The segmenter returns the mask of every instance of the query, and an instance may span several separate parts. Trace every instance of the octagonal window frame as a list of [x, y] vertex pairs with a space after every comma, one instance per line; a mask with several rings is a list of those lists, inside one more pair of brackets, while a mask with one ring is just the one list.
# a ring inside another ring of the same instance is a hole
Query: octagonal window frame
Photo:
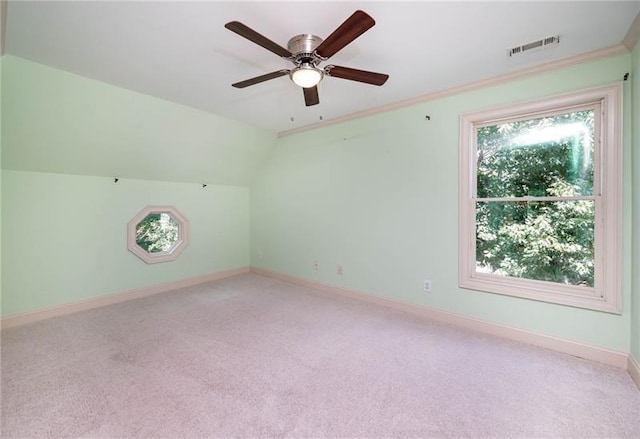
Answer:
[[[127, 229], [127, 243], [128, 249], [140, 259], [148, 264], [152, 264], [173, 261], [180, 255], [189, 244], [189, 223], [185, 216], [180, 213], [174, 206], [146, 206], [135, 216], [128, 222]], [[138, 224], [144, 220], [149, 214], [164, 214], [169, 214], [178, 224], [178, 236], [176, 241], [169, 250], [158, 252], [149, 252], [138, 245], [136, 233]]]

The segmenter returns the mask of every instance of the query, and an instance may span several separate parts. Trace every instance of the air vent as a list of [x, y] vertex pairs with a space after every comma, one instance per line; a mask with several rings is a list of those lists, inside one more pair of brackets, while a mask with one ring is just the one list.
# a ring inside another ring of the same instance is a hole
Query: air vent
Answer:
[[509, 56], [521, 55], [525, 53], [525, 52], [536, 51], [551, 47], [551, 46], [558, 45], [560, 41], [560, 35], [555, 35], [557, 36], [552, 36], [525, 44], [511, 48], [509, 51]]

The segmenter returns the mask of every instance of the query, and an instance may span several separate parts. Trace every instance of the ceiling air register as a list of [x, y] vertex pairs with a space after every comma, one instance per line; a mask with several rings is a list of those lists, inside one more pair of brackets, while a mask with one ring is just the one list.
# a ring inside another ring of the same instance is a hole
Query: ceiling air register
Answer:
[[510, 57], [523, 54], [526, 52], [533, 52], [538, 51], [543, 49], [547, 49], [558, 45], [560, 41], [560, 35], [555, 35], [538, 40], [518, 46], [509, 49], [509, 55]]

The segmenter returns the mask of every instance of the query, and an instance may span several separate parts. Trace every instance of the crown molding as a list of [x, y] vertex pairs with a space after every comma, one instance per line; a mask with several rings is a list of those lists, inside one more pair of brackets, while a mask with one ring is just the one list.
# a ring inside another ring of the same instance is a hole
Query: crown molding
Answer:
[[555, 61], [477, 81], [424, 95], [390, 104], [354, 113], [333, 119], [289, 130], [278, 132], [277, 137], [280, 138], [357, 119], [414, 105], [466, 92], [509, 82], [514, 80], [596, 60], [627, 53], [630, 51], [623, 43], [610, 47]]
[[631, 25], [628, 31], [623, 40], [622, 44], [631, 52], [640, 39], [640, 12]]

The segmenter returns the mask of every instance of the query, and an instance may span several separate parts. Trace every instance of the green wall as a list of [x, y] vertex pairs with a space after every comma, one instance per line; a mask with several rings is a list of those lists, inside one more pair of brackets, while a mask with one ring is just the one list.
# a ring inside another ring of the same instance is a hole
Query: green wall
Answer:
[[[2, 155], [1, 194], [2, 316], [8, 315], [192, 277], [249, 265], [249, 182], [275, 142], [275, 134], [258, 128], [7, 55], [2, 58]], [[147, 265], [126, 249], [126, 223], [146, 205], [174, 205], [190, 220], [192, 242], [175, 262]]]
[[[4, 170], [2, 174], [3, 203], [2, 234], [3, 238], [2, 255], [2, 308], [5, 316], [71, 302], [249, 265], [249, 189], [245, 187], [219, 186], [210, 185], [205, 188], [198, 184], [122, 179], [117, 183], [111, 178]], [[175, 261], [148, 265], [127, 250], [127, 222], [147, 205], [173, 205], [190, 221], [191, 243]]]
[[[2, 80], [2, 68], [4, 56], [0, 54], [0, 231], [2, 231], [2, 221], [1, 223], [2, 215], [2, 159], [2, 105], [3, 107], [2, 94], [3, 83]], [[2, 316], [2, 305], [1, 301], [2, 295], [2, 261], [1, 250], [0, 252], [0, 316]], [[3, 234], [0, 232], [0, 250], [2, 248]]]
[[633, 258], [632, 288], [634, 294], [632, 303], [631, 332], [631, 353], [640, 365], [640, 43], [636, 44], [632, 54], [633, 66], [633, 71], [631, 77], [632, 81], [633, 95], [632, 101], [633, 105], [633, 172], [633, 238], [632, 236]]
[[8, 169], [99, 176], [113, 176], [168, 181], [249, 186], [255, 172], [275, 143], [275, 133], [222, 117], [31, 62], [14, 56], [6, 55], [3, 64], [4, 88], [3, 101], [4, 135], [3, 168]]
[[[282, 138], [266, 164], [259, 171], [252, 187], [251, 220], [252, 265], [290, 275], [348, 287], [379, 295], [449, 311], [541, 333], [628, 352], [630, 341], [630, 160], [625, 160], [625, 183], [624, 314], [616, 315], [457, 288], [458, 226], [458, 123], [460, 114], [502, 104], [516, 102], [621, 80], [631, 67], [631, 55], [623, 55], [420, 104], [406, 108]], [[627, 98], [625, 145], [626, 159], [630, 154], [630, 106]], [[433, 293], [422, 293], [422, 281], [425, 277], [433, 281]], [[336, 274], [336, 264], [344, 265], [344, 276]], [[321, 263], [318, 273], [312, 269], [314, 259]]]
[[[469, 92], [276, 140], [273, 133], [10, 56], [0, 58], [2, 92], [1, 246], [2, 316], [248, 265], [351, 288], [538, 332], [640, 355], [640, 273], [631, 271], [632, 235], [635, 266], [640, 260], [640, 233], [640, 215], [639, 191], [632, 212], [631, 171], [640, 176], [640, 154], [631, 155], [631, 101], [640, 106], [636, 74], [634, 95], [628, 83], [625, 87], [624, 314], [614, 315], [457, 288], [457, 208], [458, 120], [460, 113], [618, 81], [626, 71], [640, 71], [638, 47], [632, 55], [619, 56]], [[175, 262], [147, 266], [126, 249], [126, 222], [147, 204], [173, 204], [190, 219], [193, 242]], [[424, 277], [433, 280], [433, 293], [426, 295], [421, 291]], [[336, 275], [336, 264], [344, 265], [344, 276]], [[322, 264], [318, 273], [311, 268], [315, 259]], [[635, 146], [640, 138], [637, 122], [634, 129]]]

